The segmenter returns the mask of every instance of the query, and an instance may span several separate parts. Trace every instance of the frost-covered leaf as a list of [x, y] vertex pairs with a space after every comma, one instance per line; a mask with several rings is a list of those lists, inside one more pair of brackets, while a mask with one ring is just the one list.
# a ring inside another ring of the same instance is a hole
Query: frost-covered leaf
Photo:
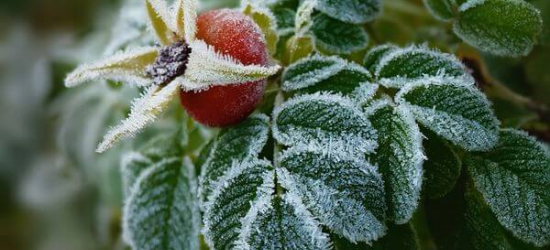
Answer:
[[174, 33], [176, 30], [172, 24], [172, 19], [169, 14], [169, 9], [165, 0], [147, 0], [145, 1], [147, 13], [148, 14], [151, 28], [156, 36], [159, 43], [163, 45], [168, 45], [177, 40]]
[[427, 159], [424, 163], [425, 177], [423, 192], [425, 194], [430, 198], [439, 198], [444, 196], [450, 192], [454, 187], [460, 175], [461, 169], [461, 163], [460, 159], [449, 144], [441, 139], [431, 132], [425, 131], [427, 137], [423, 142]]
[[332, 239], [333, 245], [334, 250], [420, 250], [418, 241], [418, 237], [412, 225], [410, 223], [403, 225], [388, 225], [387, 235], [369, 245], [365, 243], [352, 243], [347, 240], [336, 235], [332, 235]]
[[351, 97], [359, 102], [363, 103], [371, 99], [374, 95], [379, 86], [371, 83], [371, 76], [369, 72], [359, 65], [352, 62], [348, 62], [337, 57], [327, 57], [315, 55], [311, 57], [303, 59], [298, 62], [293, 64], [286, 69], [283, 75], [282, 84], [282, 89], [287, 92], [294, 92], [298, 94], [312, 94], [318, 92], [328, 92], [336, 94], [340, 94]]
[[292, 64], [288, 67], [285, 70], [282, 77], [282, 89], [285, 91], [293, 91], [311, 86], [336, 74], [342, 70], [348, 62], [336, 56], [327, 57], [325, 56], [314, 55], [303, 59], [302, 59]]
[[326, 14], [343, 22], [359, 24], [365, 23], [371, 21], [375, 19], [382, 9], [382, 5], [380, 0], [318, 0], [317, 9]]
[[291, 194], [301, 198], [306, 207], [310, 209], [311, 213], [333, 232], [344, 237], [352, 242], [370, 242], [379, 238], [385, 234], [386, 228], [384, 224], [386, 206], [385, 205], [383, 182], [375, 167], [369, 165], [366, 161], [354, 158], [348, 154], [333, 151], [329, 148], [320, 148], [316, 150], [310, 150], [299, 147], [295, 147], [285, 151], [279, 160], [277, 171], [278, 182]]
[[205, 204], [204, 223], [204, 234], [209, 246], [215, 249], [234, 249], [239, 243], [241, 235], [245, 233], [245, 227], [250, 225], [243, 225], [245, 218], [250, 213], [254, 213], [252, 204], [265, 202], [266, 198], [268, 200], [275, 187], [273, 168], [269, 162], [249, 159], [235, 166], [225, 173], [217, 181], [213, 183], [213, 192], [209, 196]]
[[313, 20], [313, 24], [311, 27], [311, 32], [314, 38], [314, 42], [317, 49], [333, 54], [348, 54], [362, 50], [368, 46], [369, 38], [367, 33], [361, 26], [342, 22], [323, 14], [318, 14]]
[[266, 199], [261, 202], [255, 204], [250, 214], [246, 219], [247, 225], [242, 238], [242, 244], [236, 248], [240, 250], [247, 249], [274, 249], [289, 250], [300, 249], [323, 250], [331, 249], [328, 235], [324, 233], [315, 218], [311, 215], [298, 197], [290, 194], [279, 196], [272, 196], [271, 200]]
[[396, 96], [396, 101], [402, 105], [406, 105], [418, 121], [426, 127], [440, 136], [461, 147], [469, 151], [479, 151], [488, 150], [494, 146], [498, 139], [498, 129], [499, 123], [494, 114], [486, 97], [478, 90], [473, 86], [469, 86], [450, 78], [426, 78], [410, 84], [403, 88]]
[[140, 175], [132, 189], [132, 193], [128, 198], [124, 210], [123, 235], [126, 242], [135, 250], [170, 249], [198, 249], [199, 243], [199, 213], [196, 192], [196, 181], [193, 167], [189, 160], [182, 161], [180, 157], [169, 157], [154, 163]]
[[383, 177], [386, 193], [386, 200], [388, 204], [388, 217], [397, 224], [402, 224], [406, 223], [410, 220], [418, 205], [422, 183], [422, 164], [424, 160], [424, 156], [422, 146], [422, 136], [416, 123], [410, 111], [405, 106], [399, 106], [395, 107], [384, 101], [375, 103], [366, 111], [373, 126], [378, 132], [378, 146], [374, 159]]
[[494, 149], [486, 153], [479, 153], [467, 158], [468, 170], [474, 181], [475, 187], [480, 191], [501, 224], [519, 238], [538, 246], [542, 246], [550, 243], [550, 188], [550, 154], [547, 147], [539, 143], [533, 138], [520, 131], [507, 129], [501, 131], [499, 142]]
[[453, 30], [458, 36], [469, 44], [479, 49], [496, 55], [515, 56], [523, 56], [528, 54], [531, 50], [538, 36], [542, 30], [542, 19], [538, 10], [528, 2], [520, 0], [471, 0], [461, 5], [459, 9], [458, 20], [454, 23]]
[[442, 21], [448, 21], [454, 18], [455, 13], [455, 9], [457, 9], [456, 3], [452, 0], [423, 0], [424, 4], [432, 15], [433, 16]]
[[376, 145], [376, 133], [370, 123], [356, 104], [352, 103], [349, 99], [333, 94], [311, 94], [297, 97], [286, 102], [275, 110], [273, 116], [273, 134], [275, 139], [280, 143], [287, 146], [302, 145], [321, 146], [326, 147], [331, 150], [341, 150], [352, 153], [355, 152], [372, 152]]
[[269, 129], [269, 118], [264, 115], [253, 115], [238, 125], [221, 131], [209, 150], [210, 152], [203, 165], [201, 175], [200, 195], [203, 200], [212, 192], [212, 184], [232, 168], [239, 166], [241, 162], [257, 157], [267, 141]]
[[380, 84], [389, 87], [402, 87], [413, 80], [428, 77], [443, 76], [459, 78], [467, 84], [474, 84], [471, 76], [467, 73], [465, 68], [457, 58], [450, 54], [441, 53], [424, 47], [413, 46], [403, 49], [397, 49], [385, 55], [380, 61], [375, 71], [375, 75]]
[[187, 41], [194, 41], [197, 30], [197, 25], [196, 25], [198, 6], [199, 5], [198, 0], [176, 0], [174, 8], [175, 8], [174, 20], [175, 24], [174, 26], [179, 37], [183, 38]]
[[461, 233], [461, 238], [457, 240], [463, 249], [482, 250], [512, 250], [514, 249], [509, 242], [504, 229], [499, 223], [479, 193], [470, 187], [466, 191], [465, 195], [466, 205], [464, 217], [464, 227]]
[[105, 135], [103, 140], [99, 145], [96, 152], [103, 152], [113, 146], [117, 142], [122, 139], [134, 136], [138, 132], [157, 119], [157, 118], [167, 107], [169, 103], [180, 90], [179, 83], [173, 82], [164, 87], [150, 86], [145, 92], [142, 97], [134, 101], [128, 118], [122, 121], [122, 123], [114, 127]]
[[144, 48], [131, 49], [117, 53], [100, 61], [90, 64], [83, 64], [70, 73], [65, 80], [65, 85], [68, 87], [73, 87], [87, 81], [98, 79], [109, 79], [117, 81], [121, 81], [140, 86], [145, 86], [152, 83], [152, 79], [146, 75], [145, 69], [148, 65], [153, 63], [158, 53], [157, 48], [151, 47], [142, 47]]
[[277, 19], [271, 11], [270, 9], [257, 6], [247, 3], [243, 9], [243, 13], [251, 18], [258, 26], [261, 30], [263, 34], [264, 38], [266, 42], [267, 48], [271, 55], [275, 55], [277, 48], [277, 43], [279, 39], [277, 23]]
[[184, 76], [178, 77], [174, 81], [179, 83], [184, 89], [196, 91], [208, 89], [210, 86], [234, 84], [260, 80], [275, 74], [280, 70], [280, 66], [276, 65], [271, 66], [251, 65], [244, 65], [231, 57], [216, 52], [213, 47], [200, 40], [197, 40], [190, 44], [192, 51], [190, 55], [189, 62]]
[[276, 18], [277, 22], [277, 31], [280, 36], [288, 35], [294, 32], [295, 24], [296, 13], [294, 10], [287, 8], [278, 8], [274, 10], [273, 9], [273, 13]]
[[295, 18], [295, 32], [298, 37], [300, 37], [304, 36], [305, 32], [307, 32], [312, 24], [312, 15], [318, 2], [316, 1], [318, 0], [306, 0], [302, 2], [301, 3], [297, 10]]
[[363, 66], [367, 68], [370, 72], [374, 72], [381, 59], [388, 54], [398, 49], [399, 49], [396, 45], [390, 44], [382, 44], [384, 45], [379, 45], [370, 49], [368, 53], [366, 54], [364, 59], [363, 62]]
[[139, 152], [129, 152], [122, 155], [121, 165], [122, 179], [124, 191], [125, 196], [127, 197], [131, 194], [131, 190], [137, 179], [141, 173], [149, 167], [153, 165], [152, 160], [148, 157], [144, 155]]

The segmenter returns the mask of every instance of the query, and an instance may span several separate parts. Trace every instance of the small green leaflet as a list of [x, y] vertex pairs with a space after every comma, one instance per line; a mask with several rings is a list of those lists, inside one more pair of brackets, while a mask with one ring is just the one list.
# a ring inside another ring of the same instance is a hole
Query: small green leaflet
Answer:
[[369, 70], [370, 72], [374, 72], [381, 59], [386, 55], [400, 48], [392, 44], [382, 44], [384, 45], [380, 45], [376, 46], [369, 50], [365, 57], [363, 61], [363, 66]]
[[320, 11], [330, 16], [343, 22], [358, 24], [362, 24], [373, 20], [377, 17], [380, 12], [382, 8], [381, 1], [377, 0], [318, 0], [316, 8]]
[[417, 121], [440, 136], [461, 147], [469, 151], [482, 151], [491, 149], [497, 142], [498, 138], [498, 129], [499, 123], [494, 114], [486, 97], [478, 90], [473, 86], [467, 85], [453, 78], [426, 78], [409, 84], [398, 92], [396, 96], [396, 102], [402, 105], [406, 105], [413, 114]]
[[275, 189], [273, 168], [269, 162], [257, 160], [253, 160], [243, 163], [227, 172], [214, 185], [214, 191], [209, 197], [205, 204], [204, 225], [204, 235], [209, 246], [213, 249], [299, 249], [329, 249], [329, 240], [318, 223], [303, 205], [298, 197], [286, 195], [273, 195]]
[[427, 159], [424, 163], [425, 175], [425, 179], [423, 191], [428, 197], [433, 199], [442, 197], [448, 194], [455, 186], [461, 172], [461, 162], [459, 157], [448, 143], [441, 139], [431, 131], [422, 131], [426, 138], [423, 143], [426, 153]]
[[280, 143], [287, 146], [301, 145], [304, 147], [312, 146], [317, 147], [326, 147], [332, 150], [353, 153], [361, 153], [372, 152], [376, 146], [376, 133], [367, 119], [359, 107], [350, 100], [341, 96], [332, 94], [314, 94], [299, 96], [288, 101], [275, 109], [273, 116], [273, 136]]
[[296, 13], [294, 10], [286, 8], [278, 8], [273, 10], [273, 13], [276, 18], [278, 31], [279, 36], [285, 36], [293, 33], [294, 32], [295, 24], [295, 19]]
[[442, 21], [449, 21], [453, 19], [455, 15], [455, 9], [457, 9], [456, 3], [452, 0], [423, 0], [424, 4], [427, 8], [428, 10], [433, 16]]
[[286, 194], [281, 196], [271, 196], [271, 200], [266, 200], [266, 202], [256, 203], [249, 216], [245, 220], [248, 224], [243, 238], [242, 245], [236, 249], [279, 249], [292, 250], [296, 249], [317, 250], [327, 250], [331, 249], [330, 242], [328, 236], [323, 232], [321, 227], [311, 214], [307, 210], [299, 198], [290, 194]]
[[320, 13], [319, 15], [315, 16], [310, 30], [313, 35], [316, 48], [321, 51], [333, 54], [350, 54], [364, 49], [368, 46], [369, 40], [368, 34], [361, 26], [342, 22]]
[[508, 242], [505, 232], [494, 216], [489, 208], [484, 204], [483, 199], [479, 193], [471, 188], [465, 192], [466, 208], [464, 217], [465, 221], [463, 231], [461, 234], [462, 238], [458, 240], [461, 244], [463, 248], [478, 250], [497, 249], [512, 250], [512, 248]]
[[332, 239], [333, 245], [334, 250], [419, 250], [421, 249], [418, 242], [418, 238], [416, 233], [412, 225], [409, 223], [404, 225], [390, 225], [388, 229], [388, 233], [382, 238], [374, 242], [370, 246], [365, 243], [360, 243], [354, 244], [343, 238], [339, 237], [336, 235], [332, 235]]
[[383, 177], [384, 181], [388, 207], [388, 217], [397, 224], [403, 224], [409, 221], [418, 206], [422, 184], [422, 164], [424, 160], [424, 156], [422, 146], [422, 136], [416, 123], [409, 110], [403, 106], [394, 107], [387, 102], [381, 101], [374, 104], [366, 111], [373, 126], [378, 132], [378, 146], [376, 153], [373, 157]]
[[156, 162], [141, 173], [134, 185], [124, 207], [123, 236], [126, 242], [135, 250], [172, 249], [193, 250], [199, 247], [199, 215], [194, 168], [189, 160], [182, 161], [180, 157], [171, 157]]
[[369, 165], [366, 161], [354, 158], [348, 154], [339, 153], [326, 148], [312, 149], [304, 149], [300, 147], [295, 147], [285, 151], [279, 160], [277, 171], [278, 180], [282, 187], [286, 189], [288, 194], [300, 197], [316, 218], [333, 232], [344, 237], [352, 242], [370, 242], [384, 236], [386, 229], [384, 224], [386, 207], [385, 204], [383, 182], [375, 167]]
[[264, 115], [254, 115], [238, 125], [221, 131], [213, 143], [210, 153], [203, 165], [200, 180], [201, 183], [199, 192], [202, 202], [209, 195], [212, 190], [212, 183], [219, 179], [224, 173], [233, 167], [248, 159], [255, 158], [259, 155], [268, 138], [269, 126], [269, 118]]
[[[327, 57], [315, 55], [301, 60], [289, 66], [283, 74], [282, 89], [287, 92], [293, 92], [299, 95], [306, 94], [312, 94], [318, 92], [328, 92], [348, 96], [360, 103], [364, 103], [370, 100], [375, 94], [378, 89], [378, 85], [371, 83], [371, 76], [369, 72], [359, 65], [352, 62], [348, 62], [337, 57]], [[327, 69], [325, 72], [320, 69]]]
[[469, 44], [479, 49], [493, 54], [507, 56], [525, 56], [530, 52], [537, 38], [542, 31], [542, 19], [539, 11], [531, 4], [521, 0], [471, 0], [461, 5], [459, 9], [458, 19], [454, 23], [453, 30], [458, 36]]
[[517, 237], [538, 246], [543, 246], [550, 243], [550, 188], [550, 154], [547, 147], [539, 143], [534, 139], [526, 134], [516, 130], [507, 129], [500, 132], [500, 139], [496, 147], [489, 152], [474, 154], [466, 159], [468, 170], [474, 181], [475, 186], [483, 195], [487, 203], [496, 216], [499, 222]]
[[458, 78], [466, 84], [473, 84], [474, 82], [471, 76], [467, 73], [465, 68], [459, 60], [452, 55], [434, 51], [424, 47], [412, 46], [402, 49], [396, 49], [382, 57], [377, 66], [374, 73], [378, 83], [387, 87], [399, 88], [414, 80], [429, 77], [434, 77], [441, 76]]

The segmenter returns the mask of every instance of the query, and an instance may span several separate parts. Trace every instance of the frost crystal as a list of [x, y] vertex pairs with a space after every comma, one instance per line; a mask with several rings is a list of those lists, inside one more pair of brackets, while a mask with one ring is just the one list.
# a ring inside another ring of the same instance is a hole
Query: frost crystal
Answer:
[[423, 47], [412, 46], [407, 48], [393, 50], [381, 58], [375, 70], [375, 75], [381, 85], [397, 88], [402, 87], [411, 81], [428, 77], [453, 77], [462, 81], [466, 84], [474, 84], [473, 78], [467, 72], [465, 67], [457, 58], [450, 54], [446, 54]]
[[500, 140], [494, 149], [486, 153], [479, 153], [467, 158], [466, 164], [476, 187], [483, 195], [487, 203], [501, 224], [509, 230], [517, 237], [538, 246], [543, 246], [550, 243], [550, 195], [548, 187], [550, 186], [550, 152], [547, 147], [521, 131], [508, 129], [500, 131]]
[[422, 124], [439, 135], [457, 145], [469, 151], [479, 151], [488, 150], [494, 146], [498, 139], [498, 129], [499, 123], [494, 114], [488, 101], [484, 95], [473, 86], [468, 86], [453, 78], [430, 78], [413, 82], [403, 88], [396, 96], [396, 102], [401, 105], [406, 105], [418, 122]]
[[394, 107], [386, 101], [379, 101], [371, 106], [366, 112], [369, 114], [369, 119], [378, 133], [378, 148], [375, 156], [373, 156], [385, 181], [386, 193], [389, 209], [389, 217], [398, 224], [402, 224], [406, 223], [410, 220], [418, 205], [422, 183], [422, 164], [425, 159], [422, 148], [422, 137], [419, 129], [411, 113], [406, 107], [402, 106]]
[[364, 161], [353, 158], [347, 154], [343, 154], [326, 150], [308, 150], [295, 147], [287, 150], [279, 160], [279, 167], [277, 173], [278, 179], [281, 184], [289, 193], [302, 198], [305, 205], [321, 222], [334, 232], [353, 242], [362, 241], [367, 243], [377, 239], [384, 235], [386, 228], [383, 222], [385, 218], [384, 190], [382, 180], [375, 168]]
[[280, 143], [288, 146], [301, 145], [304, 147], [312, 146], [317, 147], [321, 146], [326, 147], [330, 150], [346, 152], [361, 155], [361, 153], [372, 152], [376, 146], [376, 133], [358, 106], [350, 100], [339, 95], [318, 93], [319, 94], [303, 95], [288, 101], [274, 110], [273, 119], [273, 134], [275, 139]]

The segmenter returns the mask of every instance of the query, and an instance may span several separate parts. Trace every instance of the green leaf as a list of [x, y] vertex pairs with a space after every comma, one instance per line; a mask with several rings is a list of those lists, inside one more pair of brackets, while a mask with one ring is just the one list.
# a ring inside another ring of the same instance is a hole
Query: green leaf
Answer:
[[274, 181], [273, 168], [269, 162], [254, 160], [239, 164], [227, 172], [217, 181], [213, 185], [213, 192], [208, 198], [205, 204], [204, 223], [204, 234], [209, 246], [215, 249], [232, 249], [237, 246], [240, 235], [243, 234], [243, 225], [242, 221], [250, 211], [254, 202], [257, 202], [265, 196], [269, 197], [274, 189]]
[[392, 44], [382, 44], [384, 45], [379, 45], [370, 49], [368, 53], [366, 54], [363, 62], [363, 66], [367, 68], [370, 72], [374, 72], [381, 59], [388, 54], [400, 48]]
[[382, 238], [372, 243], [372, 245], [370, 246], [364, 243], [354, 244], [343, 238], [341, 238], [335, 235], [332, 237], [333, 241], [333, 246], [335, 250], [419, 250], [421, 249], [418, 244], [418, 238], [411, 224], [406, 224], [397, 226], [395, 225], [390, 225], [388, 229], [388, 233]]
[[280, 143], [287, 146], [302, 145], [306, 148], [308, 145], [315, 146], [327, 146], [334, 150], [338, 150], [363, 153], [373, 151], [376, 145], [376, 133], [358, 106], [347, 99], [337, 95], [329, 94], [314, 94], [310, 95], [305, 95], [294, 98], [286, 102], [275, 110], [273, 116], [273, 136]]
[[317, 49], [330, 54], [350, 54], [364, 49], [368, 46], [369, 40], [368, 34], [361, 26], [342, 22], [323, 14], [319, 14], [313, 18], [313, 24], [311, 27], [311, 32], [314, 38], [314, 42]]
[[287, 190], [289, 195], [294, 195], [303, 200], [304, 205], [310, 209], [312, 214], [333, 232], [353, 242], [370, 242], [379, 238], [385, 234], [386, 228], [384, 224], [386, 205], [385, 207], [383, 182], [375, 167], [363, 160], [357, 159], [344, 152], [337, 152], [325, 147], [316, 149], [305, 149], [301, 147], [294, 147], [284, 152], [280, 158], [277, 170], [277, 176], [280, 184]]
[[533, 138], [522, 132], [515, 130], [506, 129], [501, 131], [498, 144], [492, 151], [475, 154], [467, 158], [468, 170], [474, 181], [475, 187], [480, 191], [501, 224], [513, 233], [517, 237], [538, 246], [542, 246], [550, 243], [550, 188], [550, 154], [547, 147], [539, 143]]
[[320, 11], [330, 16], [343, 22], [359, 24], [365, 23], [374, 20], [378, 15], [381, 11], [382, 7], [381, 1], [377, 0], [318, 0], [316, 8]]
[[262, 31], [263, 35], [264, 35], [267, 47], [271, 55], [275, 54], [277, 50], [277, 43], [279, 39], [279, 36], [277, 24], [277, 20], [273, 13], [272, 13], [270, 9], [260, 7], [247, 3], [243, 10], [243, 13], [251, 18], [258, 26]]
[[300, 95], [305, 94], [312, 94], [318, 92], [328, 92], [351, 97], [360, 103], [364, 103], [372, 98], [378, 89], [377, 85], [370, 83], [371, 76], [369, 72], [359, 65], [352, 62], [348, 62], [337, 57], [327, 57], [315, 55], [301, 60], [289, 66], [283, 75], [282, 85], [282, 89], [287, 92], [294, 92]]
[[269, 129], [269, 118], [264, 115], [254, 115], [238, 125], [221, 131], [213, 143], [210, 154], [203, 165], [201, 176], [201, 183], [199, 193], [203, 201], [212, 192], [212, 184], [220, 178], [224, 173], [240, 163], [258, 156], [267, 141]]
[[411, 46], [407, 48], [394, 50], [383, 57], [378, 64], [374, 73], [380, 84], [389, 87], [399, 88], [404, 86], [411, 81], [427, 77], [435, 77], [439, 76], [454, 77], [458, 78], [466, 84], [473, 84], [474, 82], [472, 78], [467, 72], [464, 66], [457, 58], [452, 55], [431, 50], [424, 47]]
[[378, 132], [378, 146], [374, 160], [378, 166], [380, 172], [383, 176], [388, 206], [388, 217], [397, 224], [405, 224], [410, 220], [418, 205], [420, 196], [420, 192], [422, 185], [422, 165], [424, 158], [422, 146], [422, 136], [416, 123], [410, 112], [407, 108], [402, 106], [394, 107], [387, 102], [383, 101], [374, 104], [366, 111], [373, 126]]
[[292, 64], [288, 67], [285, 70], [282, 77], [282, 89], [287, 92], [309, 87], [329, 78], [344, 69], [348, 62], [336, 56], [329, 56], [331, 57], [315, 55], [303, 59], [302, 59]]
[[135, 184], [124, 208], [124, 216], [123, 229], [125, 241], [135, 250], [156, 249], [198, 249], [199, 243], [199, 217], [198, 202], [196, 198], [196, 183], [194, 169], [189, 160], [182, 162], [181, 157], [171, 157], [155, 162], [140, 175]]
[[288, 195], [276, 196], [266, 202], [256, 203], [249, 216], [244, 220], [248, 225], [244, 232], [243, 243], [241, 249], [286, 249], [290, 250], [297, 249], [325, 250], [332, 249], [330, 245], [328, 235], [322, 232], [322, 229], [316, 220], [307, 210], [298, 197], [288, 194]]
[[442, 78], [427, 78], [410, 84], [401, 90], [396, 96], [397, 103], [407, 106], [419, 123], [423, 125], [445, 139], [469, 151], [481, 151], [491, 149], [496, 143], [498, 139], [498, 129], [499, 123], [494, 114], [486, 97], [478, 90], [473, 86], [466, 85], [456, 79]]
[[426, 152], [427, 159], [424, 163], [425, 175], [425, 179], [423, 191], [428, 197], [433, 199], [440, 198], [448, 194], [455, 186], [461, 172], [461, 163], [460, 159], [453, 149], [448, 143], [441, 139], [436, 135], [429, 131], [425, 131], [424, 133], [426, 137], [423, 144]]
[[427, 8], [430, 13], [437, 19], [443, 21], [449, 21], [453, 19], [455, 15], [455, 9], [458, 8], [458, 7], [454, 1], [455, 0], [423, 0], [424, 4]]
[[283, 36], [288, 35], [294, 32], [295, 24], [295, 19], [296, 13], [294, 10], [286, 8], [279, 8], [274, 10], [273, 11], [274, 16], [275, 15], [277, 23], [277, 31], [280, 36]]
[[463, 249], [484, 250], [513, 250], [507, 238], [506, 233], [489, 208], [484, 202], [480, 194], [476, 192], [473, 188], [469, 188], [465, 193], [466, 205], [465, 216], [464, 214], [465, 224], [461, 236], [462, 237], [459, 241]]
[[527, 55], [531, 50], [537, 38], [542, 30], [542, 19], [539, 11], [530, 4], [521, 0], [472, 0], [465, 3], [460, 6], [458, 20], [454, 23], [453, 30], [459, 37], [469, 44], [479, 49], [496, 55], [513, 56], [518, 56]]

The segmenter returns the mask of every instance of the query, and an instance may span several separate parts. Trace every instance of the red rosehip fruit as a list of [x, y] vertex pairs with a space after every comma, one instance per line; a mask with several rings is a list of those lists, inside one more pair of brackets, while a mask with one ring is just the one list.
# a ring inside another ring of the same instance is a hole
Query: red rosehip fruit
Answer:
[[[198, 16], [197, 25], [197, 38], [214, 47], [218, 53], [229, 55], [245, 65], [268, 65], [268, 56], [265, 42], [258, 26], [248, 17], [237, 11], [226, 9], [204, 12]], [[202, 124], [213, 127], [223, 127], [233, 125], [247, 118], [253, 111], [262, 98], [266, 85], [266, 80], [212, 87], [204, 91], [197, 92], [191, 91], [180, 91], [180, 102], [191, 117]]]

